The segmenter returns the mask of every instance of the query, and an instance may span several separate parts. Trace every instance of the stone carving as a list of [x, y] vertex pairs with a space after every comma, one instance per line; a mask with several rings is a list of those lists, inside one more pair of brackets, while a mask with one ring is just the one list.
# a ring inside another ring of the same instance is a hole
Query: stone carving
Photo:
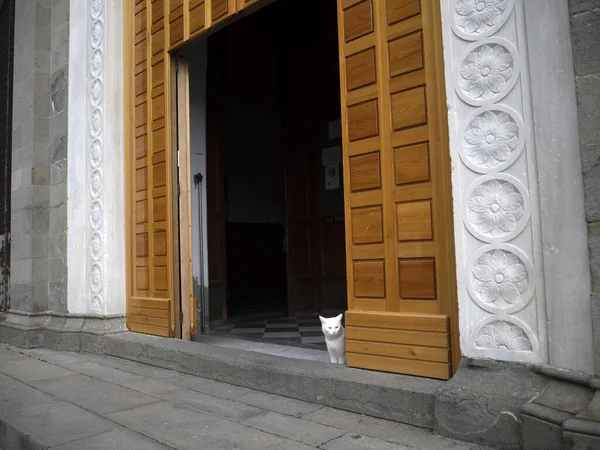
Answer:
[[502, 22], [503, 16], [508, 6], [508, 0], [457, 0], [455, 6], [455, 21], [464, 34], [478, 36], [498, 26]]
[[505, 112], [487, 111], [472, 120], [463, 135], [464, 145], [464, 153], [472, 164], [476, 166], [493, 169], [504, 163], [510, 159], [512, 154], [517, 148], [519, 144], [519, 128], [515, 121]]
[[103, 152], [102, 145], [101, 141], [97, 139], [93, 139], [92, 143], [90, 147], [90, 162], [92, 167], [95, 168], [99, 166], [102, 162]]
[[472, 270], [474, 290], [480, 293], [481, 298], [484, 303], [496, 303], [500, 299], [509, 304], [514, 304], [519, 300], [520, 296], [528, 290], [528, 281], [529, 275], [525, 266], [514, 254], [497, 249], [491, 252], [486, 253], [479, 258], [478, 263]]
[[482, 327], [475, 340], [476, 345], [482, 349], [510, 351], [514, 352], [519, 351], [531, 352], [533, 348], [531, 341], [525, 332], [515, 324], [503, 320], [499, 320], [490, 323]]
[[469, 99], [479, 101], [492, 99], [499, 96], [504, 92], [509, 81], [513, 75], [513, 58], [509, 50], [501, 44], [495, 43], [487, 43], [477, 47], [472, 51], [468, 55], [463, 62], [460, 71], [459, 84], [465, 96]]
[[103, 178], [101, 165], [104, 151], [103, 145], [104, 115], [103, 111], [104, 91], [103, 75], [104, 71], [104, 50], [103, 46], [105, 29], [104, 22], [104, 0], [88, 0], [90, 7], [89, 33], [91, 56], [89, 62], [89, 93], [90, 115], [89, 127], [90, 141], [88, 158], [90, 169], [89, 183], [90, 195], [90, 251], [91, 268], [89, 273], [91, 301], [89, 307], [91, 311], [101, 313], [104, 307], [103, 294], [103, 269], [104, 265], [103, 254], [104, 217], [103, 198]]
[[468, 201], [468, 219], [473, 229], [479, 234], [488, 238], [497, 238], [515, 232], [519, 223], [524, 216], [524, 203], [523, 196], [514, 185], [507, 181], [498, 179], [492, 179], [482, 183], [476, 187]]

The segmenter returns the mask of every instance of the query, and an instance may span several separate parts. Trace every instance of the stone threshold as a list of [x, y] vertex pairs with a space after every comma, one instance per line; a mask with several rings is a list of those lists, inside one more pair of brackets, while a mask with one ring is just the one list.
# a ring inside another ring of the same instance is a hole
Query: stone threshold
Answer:
[[430, 429], [434, 427], [434, 415], [435, 393], [445, 382], [437, 380], [344, 367], [325, 362], [295, 359], [200, 343], [126, 332], [104, 336], [103, 354], [109, 355], [226, 383], [347, 411]]

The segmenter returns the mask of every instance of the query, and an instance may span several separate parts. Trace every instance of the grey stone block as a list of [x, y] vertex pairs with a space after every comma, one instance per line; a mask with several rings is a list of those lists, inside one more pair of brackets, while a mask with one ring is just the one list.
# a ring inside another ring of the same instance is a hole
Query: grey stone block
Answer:
[[180, 389], [160, 394], [161, 398], [165, 400], [192, 408], [200, 412], [213, 414], [217, 416], [235, 421], [239, 421], [260, 414], [264, 413], [264, 410], [250, 406], [197, 392], [188, 389], [178, 388]]
[[17, 21], [25, 15], [35, 3], [35, 0], [20, 0], [17, 2], [15, 2], [15, 17]]
[[592, 436], [573, 432], [565, 431], [563, 434], [563, 445], [564, 450], [600, 450], [600, 436]]
[[144, 405], [156, 403], [158, 399], [135, 391], [79, 374], [75, 374], [32, 383], [33, 386], [56, 397], [74, 404], [100, 415], [104, 415], [120, 411], [129, 410]]
[[49, 201], [48, 205], [53, 208], [54, 207], [64, 206], [66, 202], [67, 198], [67, 182], [62, 182], [57, 184], [51, 185], [49, 189]]
[[349, 433], [339, 438], [331, 441], [321, 447], [326, 450], [368, 450], [366, 449], [375, 450], [415, 450], [405, 446], [392, 443], [359, 435], [355, 433]]
[[[61, 184], [66, 181], [66, 171], [67, 163], [64, 159], [59, 161], [55, 162], [50, 166], [50, 184], [52, 185]], [[65, 185], [65, 196], [66, 194], [66, 183]]]
[[76, 406], [57, 401], [53, 404], [16, 411], [4, 419], [7, 423], [23, 434], [30, 436], [30, 439], [44, 449], [95, 435], [104, 432], [113, 430], [116, 426], [111, 422]]
[[49, 208], [49, 229], [53, 232], [58, 232], [67, 229], [67, 206], [65, 205]]
[[523, 450], [563, 450], [562, 429], [561, 424], [557, 424], [526, 415], [522, 415], [523, 427], [523, 441]]
[[35, 7], [35, 27], [36, 33], [41, 31], [44, 32], [50, 32], [52, 24], [52, 9], [44, 5], [38, 3]]
[[56, 403], [56, 399], [50, 395], [44, 393], [5, 375], [0, 375], [0, 411], [18, 411], [24, 409]]
[[600, 8], [600, 0], [569, 0], [570, 13], [573, 14], [579, 14], [579, 13], [591, 11], [596, 8]]
[[49, 233], [49, 257], [66, 257], [67, 253], [67, 240], [66, 231], [61, 233]]
[[[32, 118], [34, 113], [33, 107], [34, 97], [32, 93], [28, 93], [30, 94], [26, 96], [19, 102], [13, 104], [13, 123], [17, 125], [22, 124], [26, 120]], [[31, 71], [27, 71], [27, 76], [33, 72]], [[25, 134], [24, 137], [28, 137], [28, 134]], [[14, 69], [17, 71], [18, 67]], [[24, 61], [21, 65], [25, 64]], [[28, 133], [25, 130], [24, 133]], [[25, 77], [20, 78], [24, 79]]]
[[[191, 415], [189, 409], [165, 402], [109, 415], [110, 419], [114, 421], [172, 447], [184, 450], [195, 450], [201, 446], [216, 450], [220, 449], [227, 450], [235, 448], [243, 448], [249, 450], [308, 450], [312, 447], [286, 439], [270, 435], [247, 426], [241, 425], [223, 418], [198, 412]], [[163, 419], [168, 416], [168, 423]]]
[[195, 377], [189, 377], [185, 376], [175, 381], [176, 384], [199, 392], [223, 399], [235, 399], [244, 394], [249, 392], [249, 389], [242, 387], [203, 378]]
[[582, 145], [597, 144], [600, 140], [600, 129], [597, 125], [600, 121], [600, 103], [598, 100], [598, 92], [600, 92], [600, 75], [589, 75], [585, 77], [576, 79], [578, 105], [578, 115], [580, 135], [580, 141]]
[[252, 390], [236, 397], [235, 396], [235, 401], [254, 406], [279, 413], [281, 414], [300, 417], [323, 407], [322, 406], [315, 404], [289, 398]]
[[21, 360], [12, 361], [10, 365], [4, 365], [0, 367], [0, 371], [4, 374], [28, 383], [32, 383], [38, 381], [51, 379], [57, 377], [74, 376], [74, 372], [68, 370], [58, 366], [39, 361], [29, 358]]
[[261, 414], [255, 415], [241, 420], [242, 423], [253, 427], [271, 434], [277, 435], [312, 446], [317, 447], [341, 436], [345, 434], [345, 431], [328, 426], [311, 422], [305, 420], [284, 415], [272, 412], [266, 412]]
[[138, 433], [122, 428], [103, 433], [87, 438], [66, 444], [53, 448], [53, 450], [72, 450], [91, 449], [114, 450], [173, 450], [169, 447], [165, 446]]
[[[14, 36], [15, 42], [20, 42], [35, 32], [36, 10], [32, 7], [23, 8], [22, 14], [18, 7], [15, 11], [15, 15]], [[29, 0], [20, 1], [20, 0], [14, 3], [16, 6], [25, 3], [34, 3]]]
[[340, 429], [346, 430], [347, 432], [408, 446], [417, 449], [417, 448], [443, 450], [473, 450], [473, 444], [445, 438], [432, 434], [429, 430], [354, 413], [324, 407], [316, 411], [303, 416], [303, 419], [331, 426]]
[[132, 333], [124, 333], [106, 337], [106, 354], [144, 362], [227, 383], [310, 402], [428, 428], [433, 426], [434, 394], [443, 382], [435, 380], [340, 367], [332, 364], [297, 360], [247, 352], [239, 350], [206, 345], [201, 343], [165, 339]]
[[590, 267], [592, 278], [592, 292], [600, 292], [600, 222], [588, 223], [588, 243], [590, 263]]
[[571, 18], [571, 32], [574, 62], [576, 75], [580, 77], [600, 72], [600, 55], [598, 51], [600, 47], [600, 10], [592, 11], [576, 15]]
[[490, 360], [475, 360], [463, 359], [457, 372], [452, 379], [445, 383], [436, 394], [435, 411], [435, 425], [434, 430], [437, 434], [455, 439], [493, 446], [507, 450], [517, 450], [521, 448], [521, 425], [518, 418], [522, 405], [539, 394], [544, 386], [544, 379], [523, 365], [498, 362]]
[[600, 143], [582, 146], [581, 151], [585, 199], [585, 206], [587, 221], [600, 221]]
[[67, 268], [65, 259], [60, 257], [56, 258], [48, 258], [47, 262], [49, 269], [49, 281], [54, 283], [65, 282], [67, 278]]

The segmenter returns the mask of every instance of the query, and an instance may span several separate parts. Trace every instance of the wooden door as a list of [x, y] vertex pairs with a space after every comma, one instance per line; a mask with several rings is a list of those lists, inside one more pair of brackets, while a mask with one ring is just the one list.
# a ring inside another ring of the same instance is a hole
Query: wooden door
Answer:
[[286, 251], [288, 276], [287, 285], [289, 314], [311, 314], [318, 310], [318, 300], [319, 294], [317, 274], [315, 246], [316, 242], [314, 222], [315, 214], [314, 190], [315, 182], [313, 156], [316, 143], [310, 137], [312, 121], [290, 114], [284, 124], [284, 133], [286, 208]]
[[128, 271], [127, 296], [127, 326], [132, 331], [163, 336], [180, 336], [178, 290], [179, 280], [177, 205], [173, 194], [176, 190], [177, 175], [174, 160], [171, 126], [171, 90], [172, 70], [168, 44], [169, 22], [165, 18], [165, 2], [161, 0], [127, 0], [126, 5], [126, 74], [126, 98], [128, 102], [126, 106], [126, 158], [127, 184], [126, 201], [133, 207], [128, 209], [127, 222]]
[[348, 366], [446, 379], [451, 376], [460, 358], [457, 342], [455, 270], [454, 266], [450, 174], [441, 38], [439, 0], [338, 0], [338, 17], [343, 128], [349, 309], [346, 315]]
[[223, 154], [221, 143], [222, 123], [222, 111], [221, 100], [218, 96], [220, 81], [221, 55], [209, 55], [207, 84], [215, 88], [207, 90], [207, 107], [206, 111], [207, 131], [207, 153], [206, 157], [207, 167], [206, 171], [207, 201], [208, 263], [209, 287], [209, 320], [221, 320], [227, 323], [228, 317], [227, 294], [227, 256], [226, 235], [227, 215], [226, 192], [226, 185], [224, 177]]

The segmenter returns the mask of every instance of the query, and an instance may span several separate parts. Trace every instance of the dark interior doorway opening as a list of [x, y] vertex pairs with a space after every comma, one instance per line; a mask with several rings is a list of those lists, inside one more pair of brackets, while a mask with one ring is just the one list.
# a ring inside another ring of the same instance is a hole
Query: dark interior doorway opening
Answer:
[[[277, 0], [264, 8], [227, 26], [206, 39], [206, 167], [206, 215], [209, 315], [211, 332], [223, 332], [245, 338], [282, 340], [288, 343], [324, 345], [317, 314], [332, 315], [347, 310], [346, 275], [340, 93], [336, 2], [332, 0]], [[191, 90], [193, 94], [195, 77], [192, 65], [190, 76]]]

